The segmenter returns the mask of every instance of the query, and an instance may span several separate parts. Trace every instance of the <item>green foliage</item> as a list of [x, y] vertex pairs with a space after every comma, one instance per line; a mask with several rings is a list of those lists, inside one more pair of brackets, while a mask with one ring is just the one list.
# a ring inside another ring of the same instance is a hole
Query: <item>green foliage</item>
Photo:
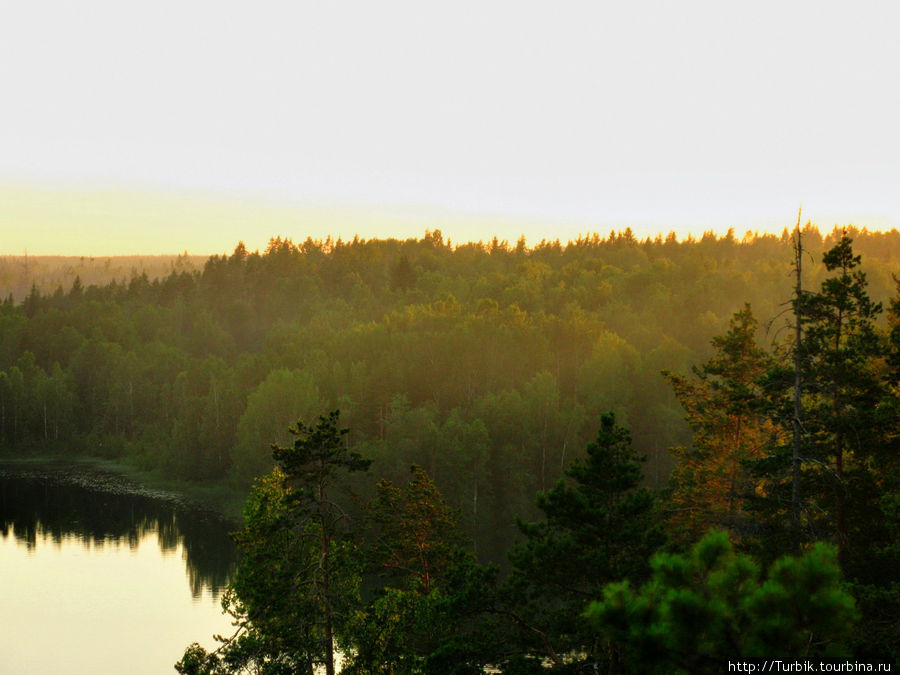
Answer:
[[747, 496], [753, 493], [753, 478], [745, 464], [763, 456], [776, 439], [779, 427], [764, 415], [761, 404], [762, 390], [759, 382], [775, 362], [773, 357], [756, 343], [757, 323], [747, 305], [733, 316], [727, 334], [713, 338], [714, 356], [702, 366], [693, 368], [693, 379], [664, 371], [686, 413], [686, 419], [693, 432], [693, 443], [689, 448], [673, 448], [678, 463], [670, 479], [672, 488], [668, 501], [670, 531], [676, 540], [694, 542], [712, 526], [728, 528], [735, 537], [753, 530], [754, 525], [746, 510]]
[[197, 648], [189, 648], [182, 663], [196, 664], [211, 658], [232, 673], [259, 669], [265, 673], [311, 673], [318, 663], [330, 674], [334, 672], [334, 639], [343, 617], [347, 617], [357, 601], [359, 580], [358, 556], [343, 509], [336, 504], [334, 492], [347, 473], [367, 469], [370, 463], [355, 453], [348, 452], [342, 440], [347, 431], [338, 427], [339, 412], [334, 411], [310, 428], [301, 421], [290, 432], [296, 437], [291, 447], [273, 446], [273, 456], [278, 465], [271, 473], [255, 483], [244, 511], [245, 527], [233, 537], [243, 553], [236, 575], [223, 599], [223, 608], [236, 619], [237, 634], [224, 642], [217, 655], [200, 658]]
[[605, 583], [627, 577], [642, 578], [647, 572], [646, 559], [663, 541], [654, 506], [654, 496], [648, 489], [638, 487], [642, 477], [639, 459], [632, 448], [628, 432], [615, 424], [614, 414], [608, 413], [602, 417], [597, 439], [588, 446], [586, 459], [574, 461], [566, 472], [572, 483], [560, 481], [547, 492], [538, 494], [537, 505], [547, 518], [543, 521], [519, 524], [523, 538], [509, 554], [513, 567], [510, 591], [514, 598], [515, 612], [526, 629], [520, 636], [531, 650], [541, 651], [554, 663], [561, 665], [568, 654], [577, 653], [581, 662], [594, 664], [606, 658], [581, 617], [588, 598], [597, 596]]
[[[824, 265], [832, 275], [822, 281], [820, 293], [807, 297], [803, 311], [808, 323], [802, 351], [808, 364], [804, 377], [808, 379], [810, 391], [805, 405], [810, 455], [834, 469], [830, 476], [822, 476], [819, 494], [811, 497], [832, 513], [826, 526], [835, 536], [843, 555], [849, 552], [853, 540], [862, 537], [860, 518], [865, 519], [866, 485], [872, 480], [865, 462], [884, 448], [883, 438], [885, 431], [878, 422], [886, 421], [876, 416], [876, 409], [883, 396], [880, 376], [875, 370], [875, 361], [884, 357], [884, 346], [876, 332], [875, 319], [881, 311], [881, 304], [872, 302], [868, 294], [866, 275], [859, 270], [860, 256], [854, 255], [849, 237], [845, 236], [823, 256]], [[850, 506], [849, 502], [857, 502], [859, 506]]]
[[254, 483], [245, 508], [245, 527], [234, 536], [242, 552], [242, 558], [236, 574], [222, 600], [223, 610], [232, 616], [237, 629], [235, 635], [223, 640], [219, 649], [210, 654], [195, 644], [188, 648], [176, 669], [183, 673], [263, 672], [312, 673], [312, 666], [323, 658], [318, 604], [311, 586], [310, 570], [315, 566], [317, 533], [312, 526], [297, 526], [290, 517], [290, 490], [285, 483], [285, 474], [276, 469]]
[[210, 654], [197, 643], [194, 643], [186, 649], [182, 659], [175, 664], [175, 670], [183, 675], [215, 675], [224, 672], [219, 661], [215, 656]]
[[[900, 583], [895, 577], [893, 581], [879, 584], [851, 584], [850, 590], [857, 601], [861, 616], [853, 635], [851, 643], [854, 655], [860, 660], [877, 661], [893, 664], [895, 669], [900, 667]], [[896, 574], [896, 559], [893, 559], [894, 569]]]
[[498, 609], [498, 570], [496, 566], [478, 564], [470, 553], [457, 548], [442, 573], [440, 579], [427, 594], [422, 588], [412, 589], [386, 586], [358, 613], [348, 634], [348, 653], [352, 654], [343, 672], [364, 674], [377, 673], [425, 673], [431, 675], [459, 674], [476, 675], [507, 661], [510, 631], [503, 610]]
[[[749, 301], [760, 318], [774, 317], [789, 291], [790, 236], [704, 237], [679, 241], [673, 236], [640, 240], [628, 231], [564, 242], [491, 242], [451, 245], [438, 231], [407, 240], [297, 241], [277, 236], [264, 250], [250, 251], [240, 242], [230, 255], [149, 259], [29, 259], [28, 275], [16, 257], [0, 259], [0, 297], [14, 299], [0, 303], [0, 447], [4, 453], [48, 452], [114, 455], [180, 479], [229, 482], [241, 490], [254, 474], [269, 469], [268, 441], [286, 442], [283, 425], [298, 417], [309, 421], [316, 410], [340, 408], [353, 432], [344, 438], [348, 448], [374, 456], [377, 474], [401, 484], [411, 463], [424, 466], [454, 508], [480, 556], [501, 562], [516, 533], [515, 518], [538, 519], [533, 493], [551, 489], [572, 460], [582, 456], [603, 411], [612, 410], [630, 429], [637, 454], [647, 455], [646, 481], [663, 487], [674, 462], [667, 448], [690, 445], [690, 432], [679, 402], [658, 371], [665, 369], [682, 376], [716, 356], [708, 338], [726, 333], [730, 318]], [[874, 496], [857, 517], [848, 498], [848, 541], [864, 542], [874, 529], [854, 531], [854, 522], [878, 523], [876, 506], [886, 466], [896, 454], [896, 432], [871, 443], [871, 456], [855, 450], [846, 473], [854, 494]], [[847, 229], [855, 250], [864, 253], [871, 299], [885, 301], [891, 294], [900, 235]], [[841, 231], [823, 236], [809, 229], [806, 238], [817, 261], [806, 270], [816, 283], [829, 274], [819, 254], [840, 242]], [[890, 429], [898, 397], [888, 386], [876, 408], [878, 416], [860, 429]], [[807, 512], [835, 513], [837, 495], [822, 492]], [[888, 357], [881, 374], [896, 387], [898, 357]], [[783, 529], [777, 512], [766, 535], [774, 541]], [[861, 421], [872, 409], [853, 404]], [[783, 497], [772, 484], [773, 504]]]
[[286, 483], [286, 474], [277, 469], [255, 484], [245, 508], [245, 527], [234, 536], [243, 557], [229, 591], [223, 599], [223, 607], [253, 635], [257, 651], [250, 655], [256, 660], [295, 661], [298, 665], [322, 659], [320, 607], [313, 587], [316, 581], [312, 574], [318, 554], [318, 529], [310, 522], [297, 521], [292, 513], [292, 492]]
[[636, 590], [628, 580], [605, 586], [602, 600], [592, 603], [585, 614], [599, 636], [621, 649], [622, 663], [632, 673], [687, 673], [720, 672], [729, 659], [770, 657], [791, 658], [834, 658], [848, 655], [845, 641], [850, 637], [857, 614], [853, 598], [842, 587], [835, 548], [819, 543], [801, 557], [783, 557], [776, 561], [763, 579], [759, 565], [748, 556], [734, 553], [728, 535], [722, 531], [708, 533], [687, 555], [660, 553], [651, 558], [652, 579]]
[[456, 515], [447, 505], [427, 473], [420, 467], [412, 466], [412, 479], [401, 489], [384, 480], [378, 483], [376, 493], [365, 509], [371, 529], [368, 538], [368, 568], [372, 575], [373, 597], [357, 610], [345, 633], [349, 658], [344, 670], [349, 673], [480, 673], [490, 657], [496, 656], [496, 644], [484, 630], [486, 624], [479, 615], [496, 586], [496, 568], [479, 566], [471, 554], [460, 548], [463, 541]]
[[396, 487], [384, 479], [376, 485], [376, 493], [367, 506], [366, 515], [376, 531], [369, 546], [373, 563], [378, 571], [389, 578], [397, 579], [401, 587], [428, 595], [435, 584], [440, 582], [443, 573], [449, 565], [453, 552], [462, 542], [457, 516], [447, 505], [428, 474], [420, 467], [413, 465], [410, 470], [412, 477], [403, 490]]
[[[884, 363], [890, 360], [889, 343], [881, 337], [876, 322], [882, 306], [870, 299], [866, 275], [860, 270], [861, 258], [853, 252], [851, 239], [844, 234], [822, 257], [826, 275], [817, 293], [805, 294], [796, 306], [804, 332], [799, 348], [802, 400], [799, 493], [802, 533], [804, 541], [828, 540], [837, 544], [844, 570], [848, 577], [874, 581], [871, 548], [885, 541], [887, 534], [882, 524], [879, 501], [886, 487], [887, 468], [896, 449], [890, 438], [896, 433], [899, 409], [884, 372]], [[762, 482], [762, 499], [755, 507], [766, 526], [763, 547], [771, 554], [784, 548], [790, 515], [792, 483], [790, 479], [791, 443], [774, 444], [770, 453], [756, 462], [754, 471]], [[770, 402], [768, 413], [773, 422], [782, 426], [785, 440], [794, 420], [794, 369], [773, 367], [764, 383]]]
[[431, 629], [429, 598], [416, 591], [387, 587], [366, 608], [355, 615], [350, 628], [353, 635], [353, 654], [343, 672], [364, 675], [421, 673], [425, 658], [423, 654], [427, 649], [424, 644]]
[[363, 458], [357, 453], [348, 450], [342, 438], [350, 430], [338, 428], [339, 411], [333, 411], [326, 416], [320, 416], [316, 426], [308, 426], [301, 420], [289, 431], [295, 438], [292, 446], [284, 447], [273, 444], [272, 455], [279, 467], [283, 470], [288, 484], [292, 489], [292, 501], [298, 510], [315, 512], [320, 524], [324, 524], [331, 506], [328, 501], [326, 490], [333, 481], [338, 471], [354, 472], [367, 470], [371, 461]]
[[[232, 475], [240, 484], [271, 470], [273, 463], [269, 446], [276, 430], [287, 429], [294, 419], [312, 420], [322, 407], [319, 391], [311, 374], [304, 370], [272, 370], [249, 396], [244, 410], [237, 424], [237, 441], [232, 451]], [[287, 442], [286, 434], [278, 441]]]
[[414, 287], [417, 275], [406, 255], [401, 255], [390, 271], [391, 277], [391, 287], [395, 290], [406, 291]]
[[[669, 505], [676, 527], [717, 522], [704, 517], [695, 523], [692, 515], [700, 495], [722, 500], [732, 492], [721, 483], [734, 473], [733, 454], [742, 446], [729, 427], [737, 420], [743, 436], [752, 422], [758, 430], [756, 452], [744, 454], [739, 473], [750, 479], [734, 496], [744, 502], [741, 545], [770, 560], [803, 542], [829, 541], [836, 544], [843, 574], [852, 580], [861, 615], [851, 646], [856, 656], [892, 661], [897, 659], [898, 626], [892, 617], [898, 605], [900, 553], [897, 548], [898, 424], [900, 409], [896, 374], [899, 298], [892, 303], [887, 332], [881, 330], [877, 322], [882, 306], [869, 297], [868, 279], [846, 233], [835, 234], [816, 275], [821, 277], [819, 291], [794, 298], [794, 320], [800, 322], [802, 341], [778, 352], [791, 358], [791, 365], [777, 364], [753, 345], [749, 331], [731, 332], [717, 344], [717, 357], [696, 371], [696, 381], [670, 376], [694, 431], [694, 449], [681, 452]], [[795, 494], [791, 473], [793, 420], [799, 420], [799, 471]], [[792, 525], [793, 493], [800, 513], [799, 532]], [[795, 384], [799, 379], [800, 415], [795, 415]], [[812, 232], [807, 229], [803, 236], [807, 243]], [[768, 373], [759, 376], [768, 362]]]

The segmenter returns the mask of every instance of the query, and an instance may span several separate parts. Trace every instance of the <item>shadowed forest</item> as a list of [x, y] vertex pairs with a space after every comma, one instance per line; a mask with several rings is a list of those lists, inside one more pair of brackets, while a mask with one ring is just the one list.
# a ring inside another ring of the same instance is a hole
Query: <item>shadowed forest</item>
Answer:
[[[214, 655], [189, 647], [179, 672], [307, 672], [333, 661], [332, 645], [342, 646], [353, 673], [478, 672], [488, 666], [507, 672], [715, 672], [726, 656], [858, 656], [896, 662], [900, 633], [898, 586], [898, 379], [900, 375], [900, 232], [875, 233], [849, 228], [824, 235], [809, 225], [802, 231], [802, 287], [796, 292], [794, 241], [790, 234], [637, 240], [629, 230], [569, 242], [452, 244], [436, 230], [417, 240], [304, 241], [275, 238], [261, 254], [244, 248], [198, 263], [185, 255], [142, 268], [132, 261], [89, 266], [33, 260], [31, 289], [22, 292], [21, 258], [0, 258], [0, 445], [5, 453], [119, 458], [175, 478], [252, 490], [237, 542], [246, 555], [224, 603], [244, 630]], [[320, 562], [304, 586], [301, 572], [313, 558]], [[796, 341], [797, 315], [807, 331]], [[284, 580], [271, 570], [295, 570]]]

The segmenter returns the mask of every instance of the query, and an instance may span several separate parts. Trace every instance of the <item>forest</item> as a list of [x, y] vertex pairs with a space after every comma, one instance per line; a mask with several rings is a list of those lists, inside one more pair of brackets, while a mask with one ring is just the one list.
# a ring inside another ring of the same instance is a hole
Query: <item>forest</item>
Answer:
[[[420, 239], [331, 241], [272, 239], [264, 252], [250, 252], [242, 245], [195, 268], [185, 256], [157, 273], [109, 271], [110, 278], [8, 294], [0, 307], [0, 445], [4, 454], [113, 457], [165, 475], [250, 493], [237, 541], [245, 555], [224, 604], [239, 626], [215, 654], [190, 646], [177, 667], [181, 673], [333, 671], [337, 645], [347, 673], [610, 672], [718, 672], [728, 656], [854, 658], [897, 663], [900, 632], [898, 419], [900, 388], [900, 233], [843, 228], [824, 235], [807, 224], [798, 259], [792, 234], [637, 239], [630, 230], [571, 241], [452, 243], [433, 230]], [[803, 290], [795, 289], [796, 261], [801, 260]]]

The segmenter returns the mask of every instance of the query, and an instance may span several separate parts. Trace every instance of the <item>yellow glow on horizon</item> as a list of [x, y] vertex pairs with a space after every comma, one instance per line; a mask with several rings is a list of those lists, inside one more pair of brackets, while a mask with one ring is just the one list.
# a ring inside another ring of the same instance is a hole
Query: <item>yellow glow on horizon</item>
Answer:
[[202, 255], [231, 252], [239, 240], [251, 250], [264, 249], [271, 236], [291, 237], [296, 243], [311, 238], [396, 238], [421, 237], [425, 230], [439, 229], [455, 242], [489, 240], [495, 235], [512, 240], [546, 229], [548, 238], [556, 238], [551, 228], [521, 219], [471, 216], [437, 209], [322, 205], [293, 205], [221, 195], [153, 192], [132, 190], [64, 189], [38, 187], [0, 186], [0, 222], [2, 254], [21, 255], [25, 250], [31, 255], [88, 255], [95, 256], [172, 254], [185, 252]]
[[[529, 245], [559, 239], [563, 244], [579, 236], [598, 232], [601, 236], [630, 227], [638, 239], [675, 232], [680, 240], [690, 235], [697, 237], [710, 230], [721, 236], [732, 226], [739, 240], [746, 231], [779, 233], [792, 225], [788, 216], [748, 222], [737, 218], [733, 223], [669, 226], [659, 223], [626, 223], [552, 222], [548, 219], [465, 213], [442, 208], [275, 203], [271, 200], [199, 193], [0, 184], [0, 255], [82, 255], [99, 256], [177, 254], [186, 251], [197, 256], [231, 252], [238, 241], [243, 241], [249, 250], [263, 250], [271, 237], [280, 236], [303, 242], [307, 237], [322, 240], [328, 237], [351, 240], [355, 235], [365, 239], [420, 238], [426, 230], [441, 230], [445, 240], [450, 239], [455, 244], [490, 240], [495, 236], [512, 244], [523, 235]], [[836, 223], [863, 226], [876, 230], [892, 227], [887, 217], [866, 213], [853, 219], [841, 214], [832, 220], [812, 219], [824, 232]]]

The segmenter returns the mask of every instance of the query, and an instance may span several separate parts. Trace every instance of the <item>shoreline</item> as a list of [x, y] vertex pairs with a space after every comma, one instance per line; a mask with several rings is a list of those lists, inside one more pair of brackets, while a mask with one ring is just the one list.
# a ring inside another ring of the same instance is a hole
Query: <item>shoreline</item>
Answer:
[[107, 492], [124, 492], [141, 495], [169, 502], [176, 506], [199, 508], [210, 511], [222, 518], [238, 525], [243, 521], [242, 511], [246, 496], [233, 487], [223, 483], [208, 483], [202, 484], [167, 478], [155, 472], [142, 469], [126, 461], [87, 456], [45, 455], [0, 455], [0, 473], [6, 467], [15, 467], [16, 470], [88, 486]]

